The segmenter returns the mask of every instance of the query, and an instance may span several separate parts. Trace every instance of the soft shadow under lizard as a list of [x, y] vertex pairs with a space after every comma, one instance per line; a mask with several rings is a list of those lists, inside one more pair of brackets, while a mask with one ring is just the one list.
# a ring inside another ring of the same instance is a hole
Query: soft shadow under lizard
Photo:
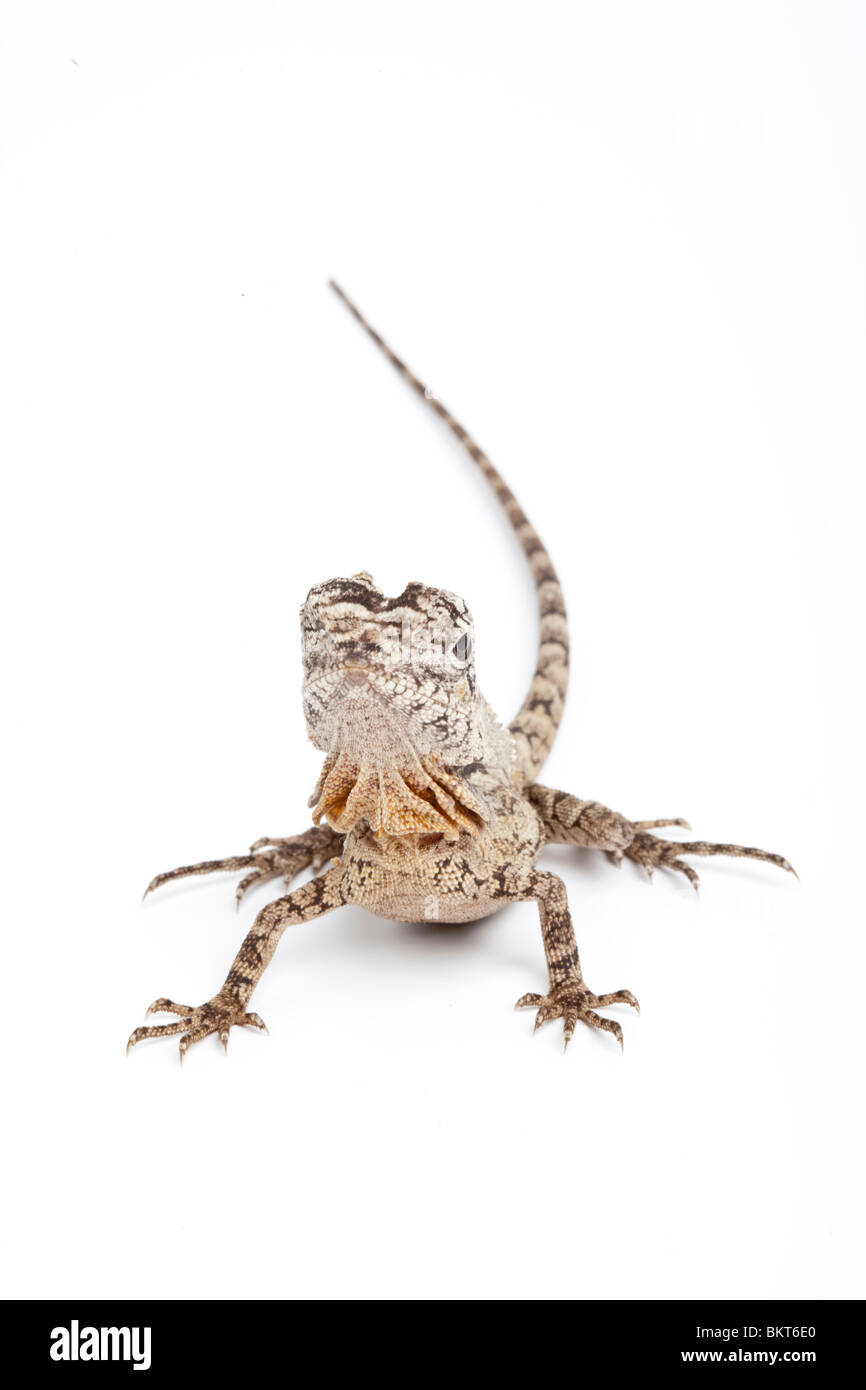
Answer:
[[312, 799], [314, 826], [293, 837], [257, 840], [248, 854], [179, 868], [156, 876], [147, 891], [186, 876], [225, 870], [245, 873], [237, 889], [238, 901], [250, 886], [281, 877], [287, 886], [299, 872], [312, 866], [312, 879], [261, 909], [217, 995], [197, 1008], [160, 998], [146, 1012], [174, 1014], [177, 1021], [134, 1029], [127, 1047], [146, 1039], [180, 1034], [180, 1059], [191, 1044], [213, 1033], [226, 1045], [231, 1025], [265, 1028], [261, 1018], [246, 1007], [286, 928], [351, 903], [392, 920], [464, 922], [490, 915], [512, 902], [537, 902], [549, 979], [546, 994], [526, 993], [516, 1006], [537, 1008], [535, 1024], [562, 1017], [566, 1047], [578, 1022], [610, 1032], [622, 1043], [621, 1025], [596, 1011], [615, 1004], [639, 1005], [628, 989], [595, 995], [583, 978], [565, 887], [559, 876], [535, 867], [545, 845], [560, 843], [606, 851], [618, 862], [629, 857], [651, 873], [659, 865], [683, 873], [697, 888], [698, 876], [682, 855], [743, 855], [794, 872], [785, 858], [754, 848], [700, 841], [672, 842], [651, 833], [663, 827], [689, 828], [681, 818], [632, 821], [600, 804], [541, 785], [536, 780], [561, 720], [568, 678], [569, 638], [562, 589], [547, 551], [493, 464], [453, 416], [379, 336], [337, 284], [331, 286], [405, 380], [445, 422], [486, 477], [522, 544], [537, 589], [541, 635], [535, 672], [522, 708], [506, 730], [476, 687], [472, 618], [462, 598], [413, 581], [395, 598], [384, 596], [367, 573], [321, 583], [310, 591], [301, 611], [304, 670], [304, 709], [310, 738], [326, 759]]

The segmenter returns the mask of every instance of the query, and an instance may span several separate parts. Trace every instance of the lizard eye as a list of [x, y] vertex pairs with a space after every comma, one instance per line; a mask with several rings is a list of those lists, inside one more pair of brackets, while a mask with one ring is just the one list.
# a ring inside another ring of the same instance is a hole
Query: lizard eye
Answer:
[[452, 654], [458, 661], [463, 662], [468, 658], [471, 647], [471, 639], [468, 633], [463, 633], [455, 644], [452, 650]]

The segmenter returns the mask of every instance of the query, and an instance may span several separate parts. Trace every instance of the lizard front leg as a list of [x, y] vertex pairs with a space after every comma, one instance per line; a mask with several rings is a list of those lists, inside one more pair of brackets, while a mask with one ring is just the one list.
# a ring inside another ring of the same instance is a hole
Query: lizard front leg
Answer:
[[316, 918], [343, 904], [345, 871], [342, 864], [338, 864], [290, 894], [274, 901], [262, 909], [244, 941], [218, 994], [202, 1005], [193, 1008], [162, 997], [149, 1007], [146, 1013], [174, 1013], [179, 1019], [171, 1024], [143, 1026], [134, 1030], [127, 1043], [127, 1051], [138, 1042], [150, 1038], [180, 1035], [179, 1047], [181, 1062], [190, 1045], [215, 1032], [226, 1047], [231, 1026], [251, 1026], [262, 1030], [266, 1027], [258, 1014], [247, 1012], [247, 1005], [260, 978], [273, 955], [283, 932], [288, 926]]
[[583, 801], [569, 794], [536, 784], [528, 789], [529, 799], [541, 817], [546, 843], [564, 843], [607, 851], [618, 864], [624, 856], [643, 866], [651, 878], [655, 867], [667, 867], [685, 875], [697, 891], [699, 879], [694, 869], [679, 857], [684, 854], [706, 856], [718, 855], [758, 859], [794, 873], [792, 866], [784, 857], [752, 847], [700, 841], [678, 842], [661, 839], [648, 832], [663, 827], [691, 828], [684, 819], [662, 819], [633, 822], [595, 801]]
[[639, 1011], [638, 1001], [630, 991], [622, 990], [597, 996], [586, 985], [583, 979], [565, 886], [555, 874], [533, 870], [522, 881], [516, 895], [517, 900], [537, 900], [549, 978], [549, 989], [546, 995], [527, 993], [518, 1000], [515, 1007], [537, 1007], [535, 1029], [550, 1019], [562, 1017], [564, 1026], [564, 1045], [568, 1046], [578, 1022], [613, 1033], [622, 1047], [623, 1038], [620, 1024], [597, 1014], [595, 1009], [624, 1002]]
[[316, 873], [333, 858], [339, 857], [342, 852], [344, 836], [326, 826], [314, 826], [294, 837], [280, 838], [263, 837], [255, 842], [247, 855], [237, 856], [180, 867], [157, 875], [146, 888], [144, 896], [170, 881], [186, 877], [222, 871], [234, 872], [246, 869], [252, 870], [237, 885], [235, 895], [238, 905], [249, 887], [267, 882], [277, 877], [282, 877], [287, 887], [298, 873], [311, 865]]

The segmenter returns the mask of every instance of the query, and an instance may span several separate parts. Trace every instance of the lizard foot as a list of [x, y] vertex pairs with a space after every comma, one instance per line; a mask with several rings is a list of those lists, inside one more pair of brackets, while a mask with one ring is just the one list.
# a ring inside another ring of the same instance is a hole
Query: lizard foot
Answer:
[[591, 1027], [613, 1033], [622, 1048], [623, 1036], [620, 1024], [596, 1014], [594, 1009], [624, 1002], [640, 1012], [638, 1001], [630, 991], [624, 990], [597, 996], [581, 983], [567, 981], [553, 987], [545, 997], [535, 993], [526, 993], [516, 1003], [515, 1008], [536, 1007], [535, 1031], [547, 1020], [562, 1017], [564, 1022], [564, 1048], [568, 1047], [578, 1022], [582, 1022]]
[[680, 858], [682, 854], [709, 856], [719, 855], [751, 858], [770, 863], [796, 875], [795, 870], [784, 857], [755, 848], [705, 842], [677, 842], [662, 840], [649, 833], [649, 829], [669, 825], [690, 828], [685, 821], [678, 820], [634, 822], [635, 835], [629, 845], [612, 853], [616, 863], [620, 862], [623, 854], [646, 869], [648, 875], [651, 879], [655, 867], [665, 867], [682, 873], [697, 891], [699, 887], [699, 877], [695, 870]]
[[213, 1033], [217, 1033], [226, 1050], [231, 1026], [248, 1026], [267, 1032], [265, 1024], [257, 1013], [245, 1012], [228, 996], [218, 994], [208, 1002], [195, 1008], [163, 998], [156, 1000], [146, 1011], [146, 1017], [154, 1013], [171, 1013], [179, 1016], [176, 1022], [160, 1025], [143, 1026], [134, 1030], [127, 1043], [127, 1052], [137, 1043], [145, 1039], [180, 1035], [179, 1050], [181, 1063], [189, 1046]]
[[342, 847], [342, 837], [328, 827], [314, 827], [300, 835], [280, 839], [264, 837], [252, 844], [249, 854], [184, 866], [156, 875], [146, 889], [144, 896], [169, 882], [182, 878], [222, 871], [231, 872], [251, 870], [238, 884], [235, 893], [236, 902], [239, 906], [249, 888], [282, 876], [287, 886], [302, 869], [311, 866], [316, 873], [332, 858], [340, 854]]

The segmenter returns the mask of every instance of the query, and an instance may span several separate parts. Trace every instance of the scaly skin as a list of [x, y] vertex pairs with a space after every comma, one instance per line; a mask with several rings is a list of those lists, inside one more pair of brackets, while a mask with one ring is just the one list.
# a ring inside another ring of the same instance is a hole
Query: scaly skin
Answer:
[[615, 1004], [639, 1005], [628, 989], [596, 995], [584, 982], [564, 883], [535, 865], [546, 844], [561, 843], [607, 851], [618, 863], [625, 855], [648, 870], [663, 866], [681, 872], [697, 887], [697, 874], [680, 855], [746, 855], [794, 872], [782, 856], [736, 845], [669, 841], [649, 833], [657, 828], [688, 826], [681, 818], [633, 822], [600, 804], [541, 786], [535, 781], [560, 723], [568, 679], [569, 643], [564, 598], [550, 556], [492, 463], [453, 416], [383, 341], [337, 285], [331, 286], [406, 381], [448, 425], [488, 480], [523, 546], [536, 586], [541, 627], [536, 669], [523, 706], [505, 730], [476, 687], [472, 617], [460, 597], [413, 582], [396, 598], [385, 597], [366, 572], [313, 587], [301, 611], [305, 675], [304, 708], [310, 738], [326, 759], [311, 801], [315, 826], [291, 838], [256, 841], [249, 854], [182, 867], [156, 876], [147, 892], [177, 878], [223, 870], [246, 871], [235, 893], [239, 902], [249, 887], [281, 877], [288, 883], [304, 868], [313, 867], [315, 878], [261, 909], [219, 993], [198, 1008], [160, 999], [147, 1011], [176, 1014], [176, 1022], [136, 1028], [127, 1047], [149, 1038], [178, 1035], [181, 1059], [191, 1044], [215, 1033], [226, 1046], [231, 1026], [265, 1027], [246, 1006], [286, 927], [351, 903], [393, 920], [463, 922], [487, 916], [514, 902], [537, 902], [548, 971], [548, 992], [524, 994], [516, 1006], [536, 1008], [536, 1025], [561, 1017], [566, 1047], [579, 1021], [623, 1040], [620, 1024], [595, 1012]]

